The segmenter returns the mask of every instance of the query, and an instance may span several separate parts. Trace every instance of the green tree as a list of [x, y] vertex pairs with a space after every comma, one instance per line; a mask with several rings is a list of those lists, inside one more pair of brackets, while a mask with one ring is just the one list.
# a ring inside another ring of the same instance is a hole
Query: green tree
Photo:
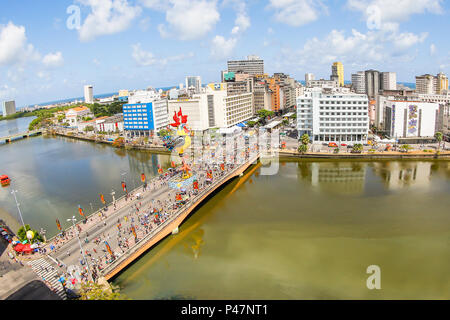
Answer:
[[27, 231], [31, 230], [33, 231], [34, 235], [34, 237], [30, 240], [33, 242], [37, 240], [41, 242], [44, 242], [44, 238], [35, 230], [32, 230], [31, 228], [27, 223], [25, 226], [25, 230], [23, 226], [20, 227], [17, 233], [17, 235], [20, 241], [28, 240], [26, 233]]
[[310, 143], [310, 139], [309, 135], [305, 133], [305, 135], [304, 133], [301, 137], [301, 140], [302, 144], [308, 145]]
[[86, 132], [90, 132], [94, 131], [94, 127], [89, 125], [90, 126], [86, 126], [84, 130]]
[[441, 142], [443, 139], [443, 134], [440, 132], [436, 132], [434, 138], [435, 136], [435, 138], [438, 142], [438, 151], [440, 151], [441, 143]]
[[126, 296], [121, 294], [117, 291], [107, 287], [99, 285], [100, 284], [90, 282], [90, 283], [81, 285], [80, 296], [79, 300], [129, 300]]
[[352, 152], [355, 153], [361, 153], [363, 150], [363, 145], [361, 144], [355, 144], [352, 149]]
[[302, 153], [303, 154], [307, 152], [308, 150], [308, 145], [306, 144], [301, 144], [298, 148], [298, 152]]
[[405, 144], [401, 146], [400, 149], [402, 152], [407, 152], [405, 153], [410, 152], [408, 151], [412, 149], [412, 147], [410, 145], [406, 144]]
[[258, 123], [255, 121], [248, 121], [247, 124], [247, 126], [252, 128]]

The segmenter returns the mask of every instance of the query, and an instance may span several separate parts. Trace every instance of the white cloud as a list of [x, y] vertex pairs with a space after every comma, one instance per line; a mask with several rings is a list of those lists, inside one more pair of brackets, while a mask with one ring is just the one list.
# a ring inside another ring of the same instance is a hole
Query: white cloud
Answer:
[[220, 19], [220, 15], [217, 9], [217, 0], [169, 0], [165, 1], [145, 0], [141, 0], [141, 3], [145, 6], [152, 9], [164, 11], [166, 15], [166, 20], [168, 27], [164, 25], [159, 25], [158, 28], [162, 37], [172, 36], [182, 40], [194, 40], [200, 38], [212, 30], [216, 24]]
[[381, 24], [377, 26], [381, 29], [383, 24], [388, 23], [397, 23], [409, 20], [410, 16], [416, 14], [421, 14], [427, 12], [437, 14], [441, 14], [443, 11], [441, 4], [444, 2], [441, 0], [398, 0], [394, 1], [390, 0], [347, 0], [347, 5], [350, 9], [362, 12], [369, 25], [369, 23]]
[[312, 22], [318, 19], [319, 15], [324, 12], [327, 12], [327, 7], [319, 0], [270, 0], [270, 5], [269, 3], [268, 9], [275, 10], [275, 17], [277, 21], [296, 27], [304, 25]]
[[24, 26], [16, 26], [14, 23], [10, 22], [6, 25], [0, 25], [0, 65], [12, 65], [18, 63], [24, 63], [29, 60], [36, 60], [40, 58], [39, 54], [34, 48], [32, 44], [27, 43], [26, 31]]
[[237, 39], [233, 37], [227, 40], [222, 36], [217, 35], [212, 41], [211, 54], [212, 57], [219, 60], [220, 59], [228, 58], [230, 56], [234, 49], [236, 45], [237, 41]]
[[430, 55], [431, 55], [433, 56], [436, 52], [436, 48], [435, 44], [431, 44], [430, 47]]
[[0, 99], [12, 99], [16, 96], [17, 92], [18, 92], [16, 88], [12, 87], [7, 86], [9, 85], [3, 84], [5, 85], [0, 85]]
[[63, 65], [64, 61], [63, 57], [61, 52], [58, 52], [54, 53], [50, 53], [44, 56], [43, 61], [42, 59], [43, 64], [47, 67], [59, 67]]
[[156, 65], [161, 67], [167, 65], [168, 62], [185, 60], [186, 59], [194, 57], [194, 53], [191, 52], [187, 54], [182, 54], [174, 56], [170, 56], [163, 58], [157, 58], [152, 52], [146, 51], [142, 48], [140, 42], [132, 46], [132, 50], [133, 48], [132, 57], [138, 66], [149, 66]]
[[245, 2], [240, 0], [233, 0], [234, 4], [234, 6], [237, 16], [235, 20], [235, 25], [232, 30], [232, 34], [235, 35], [239, 34], [247, 30], [250, 26], [251, 25], [250, 18], [247, 13], [247, 7]]
[[427, 33], [423, 33], [419, 35], [411, 33], [399, 33], [397, 30], [388, 32], [384, 31], [370, 31], [363, 33], [353, 29], [350, 35], [346, 35], [345, 31], [333, 30], [323, 39], [314, 38], [307, 40], [302, 49], [298, 51], [293, 51], [288, 49], [284, 49], [280, 58], [281, 64], [295, 66], [304, 70], [305, 67], [320, 69], [329, 68], [330, 64], [335, 61], [341, 61], [356, 68], [360, 68], [379, 63], [388, 61], [397, 63], [411, 60], [415, 54], [415, 46], [423, 42], [427, 38]]
[[95, 39], [96, 37], [104, 35], [109, 35], [126, 30], [134, 19], [140, 15], [142, 10], [140, 7], [130, 5], [127, 0], [77, 0], [84, 5], [90, 6], [92, 11], [85, 20], [79, 31], [79, 36], [81, 41], [90, 41]]

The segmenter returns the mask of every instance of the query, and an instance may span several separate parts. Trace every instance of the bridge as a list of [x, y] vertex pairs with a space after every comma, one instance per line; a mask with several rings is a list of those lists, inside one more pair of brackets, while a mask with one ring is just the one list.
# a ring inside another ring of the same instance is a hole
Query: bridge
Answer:
[[42, 129], [38, 129], [38, 130], [23, 132], [24, 133], [19, 133], [3, 137], [0, 137], [0, 142], [10, 143], [10, 142], [26, 138], [39, 135], [43, 133], [43, 131]]
[[[198, 206], [222, 186], [234, 178], [243, 174], [251, 165], [256, 163], [260, 156], [255, 147], [254, 153], [250, 153], [238, 163], [232, 166], [224, 166], [224, 171], [218, 168], [213, 174], [213, 183], [206, 183], [205, 166], [202, 161], [198, 164], [192, 165], [193, 172], [197, 175], [200, 187], [197, 193], [193, 193], [180, 208], [173, 207], [175, 191], [168, 187], [168, 181], [162, 180], [159, 176], [148, 181], [148, 187], [145, 191], [142, 185], [129, 193], [134, 196], [139, 192], [142, 197], [125, 199], [125, 195], [115, 201], [117, 207], [108, 206], [106, 211], [100, 210], [89, 215], [86, 225], [80, 221], [76, 224], [82, 229], [80, 233], [72, 227], [67, 229], [65, 239], [54, 237], [47, 242], [47, 258], [56, 265], [75, 266], [80, 267], [80, 260], [85, 260], [81, 255], [78, 239], [78, 233], [83, 243], [83, 251], [89, 251], [89, 257], [85, 257], [89, 263], [90, 269], [95, 271], [96, 277], [110, 280], [143, 254], [169, 235], [178, 232], [178, 228]], [[150, 207], [159, 209], [164, 212], [162, 219], [156, 223], [153, 219], [148, 227], [140, 222], [146, 212], [150, 211]], [[111, 248], [110, 254], [105, 250], [105, 239]], [[132, 235], [130, 229], [134, 225], [136, 237]], [[50, 245], [56, 246], [55, 250], [50, 250]], [[126, 238], [126, 247], [122, 240]], [[59, 270], [64, 272], [65, 267]], [[139, 205], [140, 210], [136, 210]], [[119, 224], [123, 225], [120, 229]]]
[[173, 233], [175, 233], [179, 226], [188, 218], [189, 214], [207, 198], [223, 185], [232, 179], [242, 174], [253, 164], [258, 160], [259, 155], [255, 155], [252, 159], [248, 160], [243, 164], [237, 166], [230, 172], [215, 181], [207, 188], [192, 198], [181, 208], [167, 220], [165, 221], [145, 237], [137, 242], [136, 245], [122, 255], [101, 272], [101, 275], [107, 280], [111, 279], [136, 259], [167, 236]]

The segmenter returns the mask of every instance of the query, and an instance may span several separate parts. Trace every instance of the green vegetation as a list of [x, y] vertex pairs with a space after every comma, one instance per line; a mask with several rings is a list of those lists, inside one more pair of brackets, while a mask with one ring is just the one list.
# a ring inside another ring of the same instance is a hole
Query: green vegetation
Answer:
[[340, 152], [340, 148], [339, 147], [335, 147], [333, 151], [333, 153], [338, 154]]
[[165, 129], [161, 129], [158, 133], [158, 134], [160, 137], [164, 137], [170, 135], [170, 132], [169, 131]]
[[363, 150], [363, 145], [361, 144], [355, 144], [352, 149], [352, 152], [355, 153], [361, 153]]
[[128, 298], [115, 290], [106, 287], [95, 283], [90, 282], [90, 283], [81, 285], [80, 296], [79, 300], [128, 300]]
[[23, 111], [25, 112], [18, 112], [14, 114], [6, 116], [0, 116], [0, 121], [5, 120], [10, 120], [25, 117], [29, 117], [34, 116], [33, 112], [27, 111]]
[[299, 152], [303, 154], [307, 152], [308, 150], [308, 145], [302, 144], [298, 147], [298, 152]]
[[440, 151], [441, 143], [443, 139], [443, 134], [440, 132], [436, 132], [434, 138], [435, 136], [435, 138], [438, 142], [438, 151]]
[[20, 241], [28, 240], [26, 236], [26, 232], [30, 230], [32, 230], [33, 231], [34, 235], [34, 237], [30, 240], [33, 242], [37, 240], [41, 241], [39, 242], [44, 242], [44, 238], [35, 230], [33, 230], [31, 228], [27, 223], [25, 226], [26, 229], [24, 229], [24, 226], [20, 227], [17, 233], [17, 235]]
[[[49, 119], [53, 118], [55, 113], [67, 110], [73, 107], [74, 106], [67, 106], [65, 107], [58, 107], [47, 109], [42, 109], [34, 111], [30, 113], [32, 116], [36, 116], [37, 118], [32, 121], [29, 126], [29, 130], [31, 131], [43, 127], [47, 126], [51, 124], [51, 120]], [[65, 118], [65, 114], [63, 119], [61, 116], [63, 116], [61, 115], [59, 116], [58, 117], [58, 121], [63, 121]]]
[[284, 126], [288, 126], [289, 124], [289, 120], [284, 119], [282, 122], [282, 123]]
[[308, 134], [303, 134], [300, 139], [302, 144], [298, 147], [298, 151], [303, 154], [307, 152], [308, 150], [308, 146], [310, 142], [310, 138]]
[[98, 117], [107, 116], [112, 116], [116, 114], [124, 112], [123, 111], [123, 106], [126, 102], [122, 102], [116, 101], [112, 103], [107, 105], [103, 105], [96, 103], [95, 103], [91, 105], [85, 105], [89, 108], [96, 118]]
[[404, 146], [403, 144], [400, 148], [401, 153], [402, 152], [407, 152], [405, 153], [410, 152], [408, 151], [412, 149], [412, 147], [410, 145], [406, 144]]
[[84, 130], [86, 132], [90, 132], [94, 131], [94, 127], [92, 126], [86, 126]]
[[247, 124], [247, 126], [251, 128], [255, 126], [258, 122], [256, 121], [248, 121]]

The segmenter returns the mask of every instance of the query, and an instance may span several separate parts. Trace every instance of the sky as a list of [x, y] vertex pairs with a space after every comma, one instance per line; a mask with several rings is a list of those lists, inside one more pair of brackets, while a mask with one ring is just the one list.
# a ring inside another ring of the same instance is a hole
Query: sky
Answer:
[[138, 89], [173, 86], [183, 83], [186, 75], [200, 75], [203, 83], [220, 81], [220, 71], [225, 70], [228, 59], [242, 59], [254, 53], [264, 59], [266, 73], [283, 72], [298, 80], [303, 80], [306, 72], [314, 73], [316, 78], [329, 78], [333, 61], [340, 61], [344, 64], [345, 80], [351, 80], [351, 73], [372, 68], [382, 71], [397, 72], [398, 82], [415, 82], [415, 75], [442, 72], [450, 75], [450, 44], [448, 40], [450, 1], [443, 0], [175, 0], [0, 0], [0, 100], [15, 99], [18, 107], [56, 100], [83, 96], [83, 86], [91, 83], [94, 87], [94, 94], [116, 92], [121, 89]]

